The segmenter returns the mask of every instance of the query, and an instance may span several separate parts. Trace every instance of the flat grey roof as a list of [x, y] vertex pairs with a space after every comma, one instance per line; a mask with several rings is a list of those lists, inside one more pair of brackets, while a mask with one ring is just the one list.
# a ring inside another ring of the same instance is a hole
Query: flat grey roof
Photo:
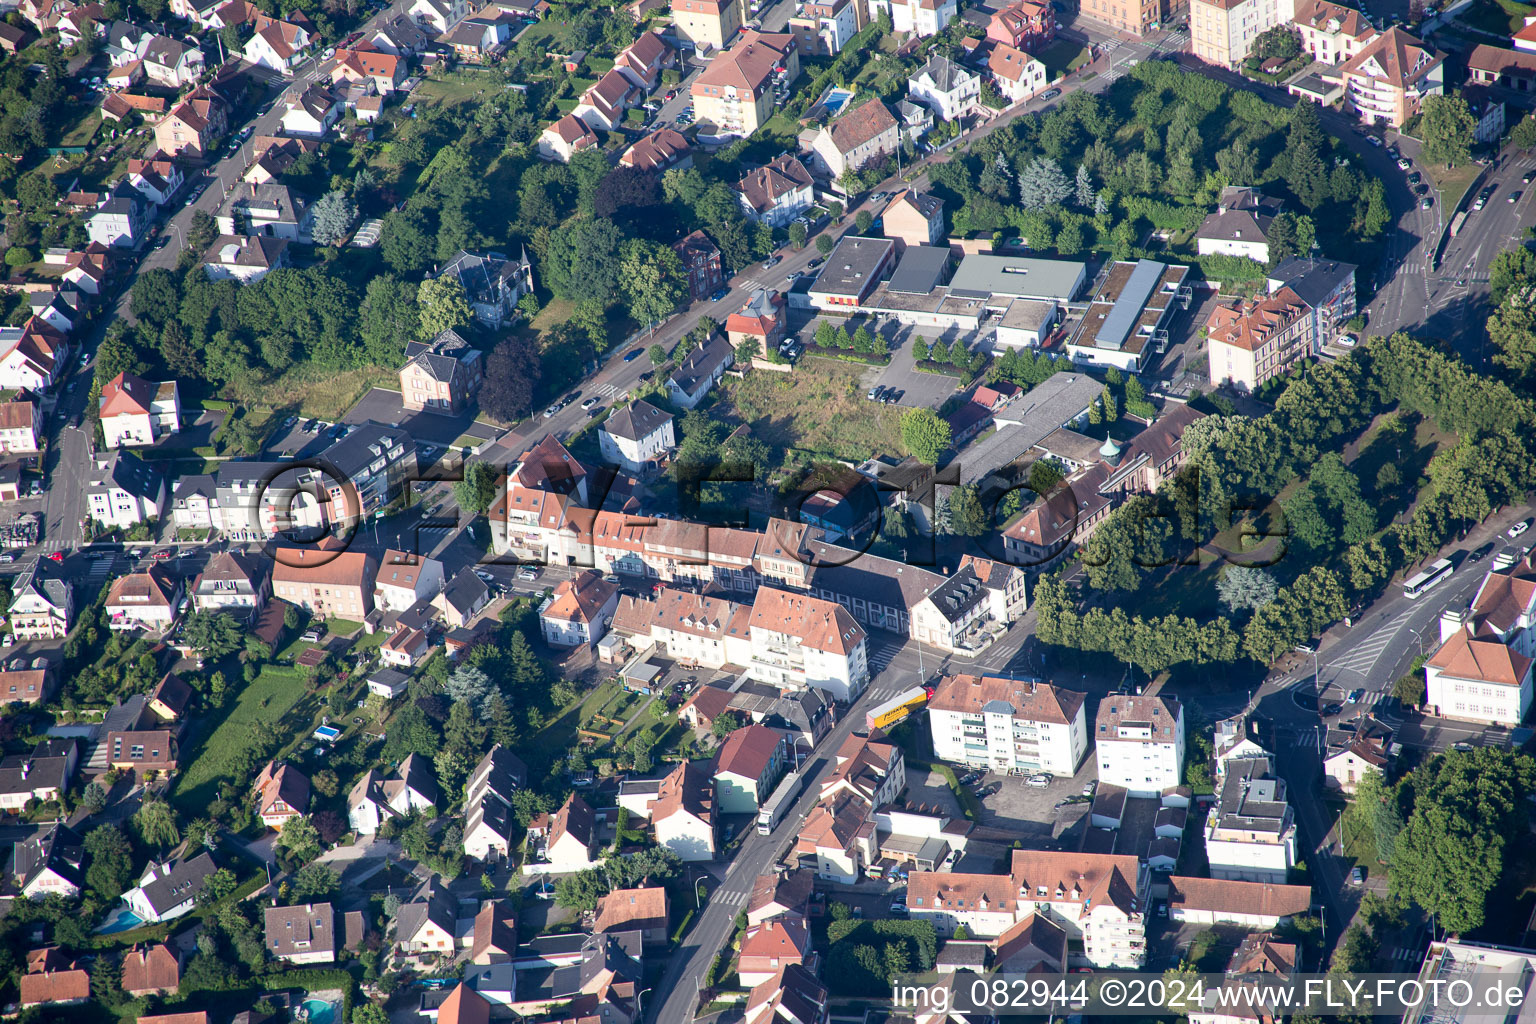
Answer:
[[1143, 259], [1138, 261], [1108, 315], [1100, 326], [1094, 340], [1095, 347], [1121, 349], [1134, 328], [1167, 266], [1161, 262]]
[[995, 255], [966, 255], [951, 282], [952, 291], [974, 294], [1011, 296], [1017, 298], [1049, 299], [1061, 302], [1070, 301], [1082, 286], [1085, 276], [1085, 264], [1081, 262]]
[[919, 246], [908, 246], [887, 285], [888, 290], [896, 292], [926, 295], [943, 282], [943, 278], [949, 262], [950, 252], [947, 247]]
[[1014, 402], [1007, 412], [1006, 418], [997, 420], [997, 430], [979, 442], [968, 446], [959, 457], [962, 484], [977, 484], [995, 471], [1022, 457], [1047, 437], [1071, 423], [1102, 393], [1102, 385], [1092, 377], [1079, 372], [1061, 372], [1052, 376]]
[[1002, 327], [1025, 330], [1040, 330], [1056, 315], [1057, 304], [1049, 300], [1015, 299], [1008, 307], [1000, 321]]
[[890, 240], [846, 235], [828, 257], [826, 263], [811, 289], [812, 292], [845, 295], [860, 295], [879, 271], [883, 262], [896, 243]]

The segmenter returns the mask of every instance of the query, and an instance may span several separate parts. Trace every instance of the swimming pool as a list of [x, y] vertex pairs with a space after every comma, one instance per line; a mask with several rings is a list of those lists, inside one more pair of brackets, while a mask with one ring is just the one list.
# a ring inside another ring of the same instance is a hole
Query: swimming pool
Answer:
[[101, 927], [96, 930], [96, 934], [115, 934], [141, 926], [145, 923], [139, 916], [127, 907], [120, 907]]
[[855, 95], [853, 91], [840, 88], [833, 88], [827, 93], [822, 102], [823, 108], [831, 115], [835, 116], [840, 113], [842, 109]]
[[304, 1001], [302, 1007], [306, 1013], [304, 1018], [308, 1024], [331, 1024], [334, 1014], [335, 1003], [324, 1000], [311, 998]]

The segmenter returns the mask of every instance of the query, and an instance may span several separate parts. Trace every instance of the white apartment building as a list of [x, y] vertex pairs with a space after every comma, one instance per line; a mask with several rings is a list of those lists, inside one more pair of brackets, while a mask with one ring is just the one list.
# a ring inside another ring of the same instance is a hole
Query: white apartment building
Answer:
[[672, 588], [664, 588], [652, 602], [642, 599], [621, 599], [619, 610], [614, 613], [615, 628], [635, 636], [642, 646], [645, 638], [663, 648], [673, 660], [708, 668], [719, 668], [725, 664], [744, 665], [751, 661], [750, 606]]
[[1100, 783], [1124, 787], [1132, 797], [1157, 797], [1165, 790], [1181, 784], [1185, 753], [1185, 720], [1181, 704], [1175, 699], [1156, 696], [1108, 695], [1099, 704], [1094, 734]]
[[892, 29], [898, 33], [911, 33], [922, 38], [933, 36], [944, 30], [958, 12], [958, 0], [869, 0], [870, 19], [875, 18], [882, 9], [888, 11], [892, 19]]
[[1036, 913], [1065, 930], [1069, 940], [1082, 942], [1082, 954], [1073, 953], [1073, 965], [1134, 970], [1144, 965], [1146, 940], [1144, 915], [1150, 895], [1150, 871], [1137, 857], [1064, 851], [1014, 850], [1009, 875], [914, 871], [908, 877], [908, 908], [913, 919], [930, 921], [941, 934], [950, 935], [963, 924], [974, 938], [995, 938]]
[[845, 609], [836, 603], [769, 587], [759, 588], [749, 620], [751, 656], [747, 671], [758, 681], [796, 690], [810, 688], [824, 689], [836, 701], [853, 702], [863, 691], [869, 681], [865, 632]]
[[1292, 22], [1295, 14], [1294, 0], [1191, 0], [1190, 7], [1191, 52], [1202, 61], [1232, 70], [1248, 57], [1255, 39], [1269, 29]]
[[1212, 878], [1277, 883], [1283, 884], [1296, 861], [1296, 829], [1293, 812], [1287, 801], [1285, 781], [1275, 777], [1268, 758], [1239, 758], [1227, 762], [1218, 802], [1208, 815], [1205, 833], [1206, 851]]
[[990, 676], [958, 675], [943, 677], [928, 704], [928, 718], [934, 755], [942, 760], [996, 772], [1019, 773], [1047, 772], [1065, 776], [1074, 775], [1087, 755], [1088, 745], [1085, 711], [1086, 695], [1039, 682]]
[[913, 74], [908, 83], [908, 95], [932, 111], [938, 119], [950, 121], [959, 119], [980, 102], [981, 81], [979, 77], [941, 55], [936, 54]]
[[374, 606], [392, 612], [405, 612], [420, 600], [433, 598], [446, 586], [442, 561], [415, 553], [390, 548], [384, 552], [375, 577]]
[[622, 468], [631, 473], [640, 473], [655, 469], [676, 444], [673, 416], [642, 400], [636, 400], [628, 405], [612, 412], [599, 429], [600, 450], [608, 465]]
[[1441, 646], [1425, 665], [1427, 706], [1437, 715], [1456, 719], [1513, 726], [1521, 723], [1531, 706], [1533, 693], [1533, 659], [1536, 655], [1536, 638], [1531, 627], [1536, 618], [1536, 553], [1497, 555], [1468, 610], [1445, 610], [1440, 619]]

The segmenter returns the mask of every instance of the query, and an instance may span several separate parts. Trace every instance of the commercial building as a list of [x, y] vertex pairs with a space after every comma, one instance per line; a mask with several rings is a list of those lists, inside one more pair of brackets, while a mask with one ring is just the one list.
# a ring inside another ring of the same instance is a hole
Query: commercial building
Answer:
[[940, 759], [998, 773], [1025, 774], [1043, 771], [1062, 776], [1073, 776], [1089, 752], [1085, 708], [1086, 695], [1035, 681], [988, 676], [960, 675], [943, 677], [928, 703], [928, 720], [934, 755]]
[[1104, 367], [1113, 366], [1123, 371], [1139, 372], [1151, 351], [1163, 352], [1168, 343], [1167, 323], [1176, 307], [1188, 308], [1191, 293], [1184, 283], [1189, 267], [1143, 259], [1135, 262], [1117, 261], [1111, 264], [1066, 350], [1076, 363]]
[[809, 291], [810, 303], [814, 308], [851, 311], [860, 307], [870, 298], [878, 284], [888, 275], [895, 265], [895, 243], [888, 239], [847, 235], [842, 238], [829, 256]]
[[963, 258], [951, 281], [951, 294], [973, 296], [984, 299], [989, 310], [1002, 313], [1015, 298], [1064, 304], [1070, 302], [1081, 292], [1086, 282], [1086, 264], [1081, 262], [1005, 255], [970, 254]]

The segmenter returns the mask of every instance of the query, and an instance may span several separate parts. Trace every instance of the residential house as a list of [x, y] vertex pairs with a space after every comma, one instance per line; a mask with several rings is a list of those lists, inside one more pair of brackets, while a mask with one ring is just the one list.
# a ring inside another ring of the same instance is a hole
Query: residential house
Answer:
[[471, 567], [466, 567], [453, 576], [442, 591], [432, 599], [432, 606], [441, 612], [445, 621], [449, 626], [457, 628], [467, 626], [489, 602], [490, 593], [486, 583], [473, 573]]
[[433, 884], [436, 880], [435, 876], [423, 888], [416, 898], [401, 905], [395, 919], [395, 946], [402, 953], [415, 956], [433, 954], [446, 959], [456, 952], [456, 903], [447, 889]]
[[626, 889], [615, 889], [599, 899], [594, 914], [592, 929], [593, 934], [612, 932], [639, 931], [644, 944], [662, 946], [669, 942], [669, 905], [666, 889], [658, 885]]
[[[687, 138], [671, 127], [662, 127], [643, 137], [628, 148], [621, 156], [619, 162], [623, 166], [661, 174], [674, 167], [680, 170], [685, 170], [693, 166], [693, 160]], [[696, 232], [692, 234], [702, 236], [702, 232]]]
[[71, 587], [64, 580], [45, 577], [42, 573], [43, 559], [34, 560], [12, 583], [12, 603], [8, 610], [11, 630], [18, 640], [49, 639], [64, 639], [73, 623], [74, 612]]
[[161, 721], [172, 722], [183, 719], [192, 703], [195, 693], [191, 686], [180, 676], [173, 672], [167, 672], [161, 679], [149, 696], [147, 706]]
[[182, 581], [158, 564], [152, 564], [145, 570], [128, 574], [114, 580], [108, 592], [105, 608], [110, 628], [116, 630], [143, 630], [157, 634], [166, 631], [176, 618], [182, 597]]
[[196, 578], [190, 591], [194, 610], [227, 612], [248, 621], [262, 609], [271, 594], [270, 582], [264, 564], [238, 551], [219, 551], [210, 557], [203, 571]]
[[118, 182], [86, 219], [87, 235], [93, 243], [116, 248], [133, 248], [139, 244], [150, 220], [150, 213], [142, 195], [126, 179]]
[[1013, 974], [1046, 973], [1063, 974], [1069, 965], [1067, 931], [1042, 913], [1030, 914], [992, 941], [993, 970]]
[[99, 403], [99, 417], [103, 433], [103, 447], [118, 448], [127, 445], [149, 445], [165, 435], [178, 433], [181, 413], [177, 381], [151, 382], [125, 372], [118, 375], [102, 387]]
[[412, 753], [387, 777], [377, 769], [370, 769], [354, 786], [347, 797], [349, 822], [352, 829], [364, 835], [374, 835], [384, 820], [394, 817], [404, 817], [418, 811], [432, 814], [441, 796], [433, 769], [426, 758]]
[[181, 166], [161, 154], [156, 153], [147, 158], [132, 158], [128, 164], [128, 181], [144, 197], [145, 201], [158, 207], [167, 204], [185, 183]]
[[289, 820], [307, 813], [310, 800], [310, 783], [307, 777], [292, 765], [273, 761], [264, 766], [253, 787], [256, 799], [256, 815], [267, 827], [280, 831]]
[[601, 860], [600, 856], [594, 857], [597, 837], [596, 817], [591, 807], [578, 795], [573, 793], [561, 808], [550, 819], [543, 840], [543, 858], [556, 871], [578, 871], [592, 866]]
[[166, 503], [166, 485], [158, 470], [146, 463], [130, 452], [117, 450], [104, 457], [96, 458], [93, 463], [94, 471], [86, 492], [88, 516], [106, 526], [129, 527], [160, 516]]
[[131, 910], [146, 923], [154, 924], [180, 917], [193, 909], [197, 895], [217, 868], [212, 858], [206, 851], [190, 859], [175, 859], [162, 862], [151, 861], [139, 879], [136, 887], [125, 893], [123, 898]]
[[179, 988], [181, 972], [181, 955], [164, 942], [141, 948], [136, 947], [123, 956], [121, 984], [124, 991], [132, 997], [139, 998], [155, 995], [174, 995]]
[[980, 100], [981, 79], [940, 54], [935, 54], [908, 80], [908, 95], [921, 102], [931, 110], [937, 119], [945, 121], [956, 121], [970, 112]]
[[370, 43], [360, 43], [354, 48], [338, 50], [331, 70], [330, 79], [333, 86], [363, 83], [371, 84], [375, 92], [381, 96], [388, 96], [398, 90], [407, 76], [407, 64], [405, 59], [397, 53], [386, 52]]
[[1248, 391], [1255, 390], [1273, 378], [1283, 376], [1297, 361], [1313, 355], [1312, 310], [1293, 290], [1283, 288], [1265, 297], [1216, 307], [1207, 322], [1210, 380]]
[[[12, 862], [12, 879], [17, 890], [27, 899], [40, 900], [53, 895], [69, 900], [77, 899], [84, 887], [84, 853], [82, 836], [61, 822], [40, 824], [33, 833], [15, 844]], [[125, 961], [124, 987], [128, 980]]]
[[1042, 0], [1018, 0], [994, 12], [988, 23], [986, 37], [994, 42], [1023, 50], [1037, 52], [1055, 38], [1057, 28], [1055, 14], [1050, 4]]
[[329, 522], [336, 523], [360, 522], [375, 515], [403, 497], [411, 483], [419, 478], [416, 446], [409, 436], [397, 428], [369, 422], [355, 427], [315, 457], [328, 468], [323, 481], [327, 503], [324, 511]]
[[0, 327], [0, 387], [37, 392], [45, 391], [55, 382], [56, 372], [63, 365], [60, 361], [69, 350], [67, 336], [41, 319], [32, 316], [21, 328]]
[[742, 933], [738, 957], [739, 980], [742, 985], [754, 988], [774, 978], [784, 967], [802, 965], [812, 956], [810, 929], [807, 920], [796, 915], [786, 915], [768, 920], [758, 925], [751, 925]]
[[504, 52], [510, 35], [511, 21], [502, 17], [490, 6], [479, 14], [465, 18], [437, 36], [435, 41], [451, 48], [456, 57], [467, 63], [485, 63], [499, 56]]
[[788, 18], [787, 27], [795, 36], [801, 53], [819, 56], [836, 56], [862, 27], [863, 7], [854, 0], [810, 0], [796, 5], [795, 12]]
[[1123, 0], [1087, 0], [1081, 10], [1081, 15], [1106, 24], [1115, 32], [1127, 33], [1140, 38], [1155, 30], [1166, 21], [1170, 21], [1180, 4], [1163, 0], [1137, 0], [1133, 3], [1128, 3]]
[[1515, 550], [1498, 553], [1468, 609], [1446, 609], [1440, 617], [1440, 646], [1425, 664], [1426, 690], [1425, 706], [1435, 714], [1449, 718], [1515, 727], [1523, 721], [1532, 703], [1536, 640], [1536, 556]]
[[338, 618], [361, 621], [372, 611], [375, 564], [370, 556], [360, 551], [335, 550], [323, 543], [312, 547], [282, 548], [277, 552], [272, 570], [273, 594], [284, 601], [321, 618]]
[[666, 380], [668, 399], [673, 405], [686, 409], [692, 409], [703, 399], [734, 362], [734, 350], [726, 338], [717, 334], [693, 349]]
[[1268, 234], [1275, 218], [1283, 209], [1283, 201], [1266, 195], [1254, 187], [1226, 186], [1220, 192], [1217, 211], [1207, 216], [1196, 233], [1197, 251], [1202, 255], [1222, 254], [1249, 258], [1267, 265], [1270, 261]]
[[686, 862], [713, 860], [718, 851], [714, 780], [708, 770], [691, 762], [682, 762], [661, 780], [656, 797], [649, 807], [648, 812], [657, 844], [671, 850]]
[[633, 43], [620, 52], [615, 61], [615, 68], [625, 75], [636, 87], [647, 93], [655, 90], [660, 83], [663, 71], [677, 67], [677, 52], [657, 31], [648, 31], [640, 34]]
[[1009, 873], [1003, 875], [913, 871], [908, 876], [908, 906], [912, 919], [929, 921], [946, 936], [963, 924], [974, 938], [998, 938], [1032, 915], [1039, 914], [1067, 932], [1069, 940], [1082, 943], [1082, 960], [1095, 968], [1139, 969], [1146, 961], [1146, 914], [1151, 902], [1150, 872], [1136, 857], [1086, 852], [1013, 850]]
[[745, 214], [752, 220], [774, 227], [785, 227], [811, 207], [814, 201], [814, 181], [810, 173], [798, 159], [786, 152], [765, 166], [751, 171], [734, 186]]
[[1168, 879], [1169, 895], [1168, 900], [1170, 920], [1197, 925], [1231, 925], [1252, 929], [1273, 929], [1294, 917], [1308, 913], [1312, 905], [1312, 891], [1310, 885], [1290, 885], [1256, 882], [1173, 876]]
[[405, 346], [406, 363], [399, 372], [403, 407], [410, 412], [428, 410], [454, 416], [461, 412], [477, 391], [483, 379], [484, 360], [482, 351], [471, 347], [452, 327], [441, 332], [429, 342], [410, 342]]
[[[672, 246], [678, 255], [688, 280], [689, 296], [693, 301], [700, 302], [710, 299], [724, 284], [724, 273], [721, 253], [719, 249], [702, 230], [695, 230]], [[663, 128], [656, 136], [673, 130]]]
[[437, 33], [444, 33], [471, 13], [471, 0], [415, 0], [406, 12], [425, 28], [429, 28]]
[[962, 674], [942, 677], [928, 703], [928, 724], [934, 755], [939, 759], [1001, 774], [1046, 772], [1063, 777], [1073, 777], [1087, 755], [1086, 695], [1033, 680]]
[[36, 454], [38, 450], [40, 419], [36, 404], [28, 399], [14, 399], [0, 405], [0, 451], [9, 454]]
[[1326, 737], [1326, 754], [1324, 758], [1324, 786], [1352, 796], [1357, 790], [1359, 783], [1369, 774], [1386, 775], [1390, 773], [1395, 750], [1399, 745], [1393, 743], [1393, 731], [1374, 717], [1362, 714], [1355, 717], [1353, 730], [1331, 729]]
[[842, 179], [846, 172], [857, 172], [895, 153], [900, 143], [899, 124], [880, 100], [872, 99], [842, 114], [818, 131], [809, 146], [814, 169], [830, 179], [835, 187], [842, 187]]
[[[1329, 64], [1337, 64], [1352, 58], [1376, 36], [1376, 31], [1363, 11], [1327, 0], [1296, 0], [1292, 22], [1301, 39], [1303, 49], [1313, 60]], [[1195, 0], [1191, 0], [1191, 11], [1193, 16]]]
[[785, 297], [780, 293], [764, 288], [758, 288], [751, 293], [742, 307], [729, 315], [724, 326], [728, 342], [734, 350], [747, 341], [755, 341], [761, 354], [766, 355], [775, 351], [785, 339], [788, 319]]
[[195, 161], [206, 161], [213, 153], [218, 142], [228, 133], [230, 106], [224, 97], [206, 84], [195, 88], [167, 112], [163, 118], [155, 124], [155, 146], [161, 152], [169, 156]]
[[240, 183], [231, 188], [214, 216], [221, 234], [269, 236], [293, 242], [308, 243], [313, 216], [312, 205], [308, 199], [294, 192], [286, 185], [269, 182], [261, 184]]
[[777, 917], [789, 915], [804, 917], [808, 914], [815, 883], [814, 875], [809, 870], [800, 869], [781, 873], [757, 875], [749, 894], [745, 909], [749, 926]]
[[511, 963], [517, 952], [518, 942], [516, 914], [509, 900], [493, 900], [483, 902], [472, 923], [469, 962], [476, 965], [504, 964]]
[[1047, 75], [1045, 65], [1025, 51], [1003, 43], [993, 45], [987, 60], [987, 67], [998, 93], [1013, 103], [1020, 103], [1043, 91], [1047, 85]]
[[1305, 31], [1300, 24], [1302, 15], [1312, 0], [1189, 0], [1189, 19], [1191, 52], [1202, 61], [1230, 70], [1238, 68], [1251, 53], [1254, 41], [1263, 33], [1292, 23], [1294, 17], [1305, 38]]
[[1182, 705], [1177, 700], [1160, 696], [1111, 695], [1102, 699], [1096, 717], [1094, 738], [1097, 755], [1099, 784], [1123, 787], [1134, 797], [1157, 797], [1165, 790], [1181, 785], [1185, 751], [1185, 719]]
[[291, 76], [296, 66], [304, 60], [312, 43], [311, 33], [305, 26], [292, 21], [275, 19], [259, 12], [252, 23], [254, 32], [243, 48], [243, 56], [250, 63]]
[[[37, 705], [51, 696], [55, 681], [55, 675], [52, 665], [43, 656], [26, 663], [32, 667], [7, 669], [0, 671], [0, 704], [12, 705], [17, 704]], [[19, 658], [14, 660], [25, 661]]]
[[909, 99], [897, 101], [894, 112], [900, 124], [903, 143], [908, 141], [915, 142], [931, 131], [935, 123], [934, 114], [930, 109]]
[[110, 731], [105, 734], [105, 753], [108, 767], [120, 771], [133, 771], [141, 778], [152, 778], [157, 775], [174, 773], [178, 765], [179, 746], [175, 731], [170, 729], [140, 729], [128, 731]]
[[290, 266], [289, 242], [285, 239], [264, 235], [242, 235], [220, 234], [202, 256], [201, 264], [210, 281], [234, 280], [242, 284], [253, 284], [272, 270]]
[[262, 184], [276, 180], [284, 173], [304, 154], [318, 150], [318, 140], [288, 137], [256, 136], [251, 143], [253, 157], [239, 180], [253, 184]]
[[723, 814], [755, 813], [771, 794], [783, 772], [788, 746], [787, 738], [783, 733], [765, 726], [754, 724], [735, 730], [726, 737], [716, 756], [714, 775], [718, 809]]
[[827, 988], [818, 981], [813, 973], [801, 964], [787, 964], [754, 987], [748, 995], [745, 1006], [744, 1024], [827, 1024], [830, 1018], [830, 1002]]
[[598, 143], [598, 137], [586, 123], [573, 113], [565, 115], [544, 129], [538, 140], [538, 155], [543, 159], [567, 163], [575, 153]]
[[936, 195], [920, 192], [912, 188], [905, 188], [892, 197], [881, 215], [884, 236], [897, 242], [898, 254], [908, 247], [941, 245], [945, 236], [943, 200]]
[[28, 957], [28, 970], [19, 977], [19, 1004], [21, 1008], [50, 1005], [63, 1006], [83, 1004], [92, 998], [89, 973], [73, 962], [65, 963], [54, 946], [44, 950], [34, 950]]
[[672, 25], [678, 37], [698, 51], [720, 50], [737, 37], [738, 31], [746, 21], [744, 0], [671, 0]]
[[865, 632], [844, 607], [832, 601], [764, 586], [756, 592], [750, 620], [751, 660], [747, 669], [755, 680], [790, 690], [813, 688], [826, 691], [833, 700], [853, 702], [868, 684], [869, 678]]
[[958, 0], [870, 0], [870, 19], [875, 18], [880, 10], [888, 10], [892, 18], [892, 28], [897, 33], [907, 33], [922, 38], [928, 38], [942, 32], [958, 12]]
[[0, 759], [0, 809], [12, 813], [22, 813], [29, 805], [59, 800], [69, 786], [77, 761], [76, 743], [71, 739], [50, 739], [39, 741], [30, 754], [13, 754]]
[[324, 138], [344, 112], [344, 101], [342, 95], [323, 82], [314, 82], [296, 94], [291, 94], [286, 101], [281, 123], [283, 132], [293, 136], [317, 138]]
[[581, 95], [573, 113], [584, 121], [595, 131], [615, 131], [623, 124], [625, 112], [643, 99], [643, 91], [616, 68], [611, 69]]
[[368, 41], [381, 52], [401, 57], [408, 57], [422, 53], [429, 47], [431, 40], [414, 19], [400, 15], [386, 16], [377, 25]]
[[512, 806], [515, 792], [526, 784], [527, 770], [521, 759], [499, 744], [495, 744], [479, 762], [466, 783], [465, 820], [463, 839], [465, 855], [485, 864], [506, 858], [509, 854], [516, 825], [512, 815]]
[[144, 73], [151, 82], [173, 89], [179, 89], [193, 83], [204, 71], [204, 55], [197, 46], [161, 35], [154, 35], [147, 40], [141, 56]]
[[1445, 56], [1394, 25], [1379, 35], [1338, 68], [1345, 90], [1345, 109], [1354, 111], [1366, 124], [1384, 124], [1399, 128], [1421, 112], [1423, 96], [1444, 94]]
[[376, 572], [374, 594], [374, 606], [390, 612], [404, 612], [420, 601], [429, 600], [443, 590], [445, 579], [442, 562], [436, 559], [397, 549], [388, 549], [382, 555]]
[[383, 664], [400, 669], [409, 671], [430, 655], [433, 646], [426, 632], [422, 629], [402, 624], [398, 626], [392, 634], [380, 647], [380, 658]]
[[339, 921], [330, 903], [282, 907], [270, 907], [265, 910], [265, 931], [267, 951], [273, 959], [301, 965], [335, 962], [337, 951], [346, 945], [337, 934]]
[[1479, 44], [1467, 55], [1466, 62], [1470, 81], [1478, 85], [1496, 87], [1515, 94], [1536, 91], [1536, 55], [1523, 49], [1512, 49], [1483, 44]]
[[[765, 123], [774, 111], [777, 85], [791, 83], [799, 76], [799, 48], [797, 38], [791, 33], [766, 33], [750, 30], [740, 36], [729, 50], [717, 56], [690, 86], [696, 116], [700, 123], [713, 125], [716, 136], [749, 136]], [[714, 0], [675, 0], [674, 9], [680, 4], [714, 6]]]
[[[619, 591], [618, 585], [606, 579], [601, 572], [587, 570], [559, 584], [546, 605], [540, 609], [539, 617], [546, 642], [553, 646], [572, 647], [596, 643], [605, 635], [618, 603]], [[666, 426], [670, 433], [670, 415]]]
[[458, 277], [478, 321], [492, 330], [505, 326], [513, 317], [519, 300], [534, 290], [531, 265], [525, 248], [515, 260], [502, 253], [491, 251], [473, 253], [461, 249], [437, 272], [428, 276], [437, 277], [448, 275]]
[[1205, 848], [1211, 875], [1215, 878], [1284, 883], [1298, 862], [1296, 817], [1287, 800], [1286, 782], [1275, 774], [1271, 759], [1264, 757], [1247, 757], [1228, 762], [1215, 804], [1206, 819]]
[[600, 451], [609, 466], [619, 466], [632, 473], [642, 473], [656, 469], [676, 445], [673, 416], [639, 399], [611, 412], [599, 429]]
[[366, 681], [367, 689], [371, 695], [375, 695], [387, 701], [396, 699], [407, 691], [411, 677], [409, 674], [393, 669], [383, 668], [370, 673]]

